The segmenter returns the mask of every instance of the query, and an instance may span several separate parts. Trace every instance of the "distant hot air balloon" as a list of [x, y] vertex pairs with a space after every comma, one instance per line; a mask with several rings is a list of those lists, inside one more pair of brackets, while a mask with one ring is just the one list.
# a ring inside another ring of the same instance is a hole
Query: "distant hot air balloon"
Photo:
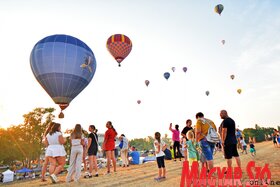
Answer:
[[205, 92], [207, 96], [211, 93], [208, 91]]
[[52, 35], [44, 38], [35, 44], [32, 50], [30, 58], [30, 63], [33, 74], [37, 80], [56, 104], [58, 104], [61, 109], [60, 118], [64, 117], [62, 110], [68, 107], [70, 103], [91, 81], [96, 71], [96, 62], [94, 54], [90, 48], [82, 41], [74, 37], [66, 35]]
[[216, 13], [218, 13], [220, 16], [222, 12], [224, 8], [225, 7], [221, 4], [217, 4], [219, 5], [216, 5], [214, 9]]
[[232, 80], [236, 77], [234, 75], [230, 75], [230, 77]]
[[176, 68], [174, 67], [173, 67], [171, 68], [174, 73]]
[[237, 91], [240, 95], [242, 91], [242, 89], [237, 89]]
[[140, 104], [141, 102], [141, 100], [137, 100], [137, 103]]
[[148, 86], [150, 82], [149, 80], [145, 80], [145, 83], [147, 87], [148, 87]]
[[187, 68], [187, 67], [183, 67], [183, 70], [186, 74]]
[[110, 53], [115, 59], [119, 64], [119, 66], [121, 66], [120, 63], [128, 56], [132, 49], [132, 43], [130, 39], [126, 36], [122, 34], [117, 34], [110, 36], [107, 41], [107, 48]]
[[169, 72], [165, 72], [164, 75], [165, 79], [168, 80], [170, 76], [170, 73]]
[[220, 42], [224, 45], [225, 44], [225, 40], [223, 40]]

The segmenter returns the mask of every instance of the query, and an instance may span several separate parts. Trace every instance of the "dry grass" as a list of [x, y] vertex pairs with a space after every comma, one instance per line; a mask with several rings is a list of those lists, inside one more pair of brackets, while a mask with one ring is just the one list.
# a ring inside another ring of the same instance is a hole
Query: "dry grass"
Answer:
[[[39, 180], [26, 181], [22, 181], [14, 182], [7, 185], [11, 187], [14, 186], [24, 187], [27, 186], [29, 187], [34, 186], [54, 186], [52, 187], [61, 186], [95, 186], [99, 187], [114, 186], [131, 186], [135, 187], [158, 186], [164, 186], [169, 187], [176, 186], [180, 186], [180, 182], [182, 169], [182, 162], [166, 161], [167, 175], [167, 179], [158, 183], [152, 179], [157, 175], [157, 167], [156, 162], [152, 162], [141, 165], [131, 166], [127, 168], [123, 168], [119, 167], [117, 173], [108, 175], [103, 175], [106, 171], [106, 169], [99, 170], [99, 177], [95, 177], [88, 179], [81, 179], [79, 184], [72, 183], [68, 184], [65, 183], [65, 175], [58, 176], [60, 181], [62, 181], [57, 184], [52, 184], [50, 180], [46, 182], [42, 182]], [[249, 178], [246, 173], [246, 166], [249, 161], [254, 160], [258, 166], [264, 166], [265, 163], [269, 163], [269, 168], [271, 171], [273, 181], [274, 180], [280, 180], [280, 161], [279, 163], [280, 148], [274, 148], [272, 142], [265, 142], [256, 144], [257, 155], [255, 158], [251, 157], [249, 153], [246, 155], [240, 155], [242, 161], [243, 181]], [[226, 163], [222, 156], [222, 155], [219, 151], [215, 156], [214, 164], [217, 166], [225, 167]]]

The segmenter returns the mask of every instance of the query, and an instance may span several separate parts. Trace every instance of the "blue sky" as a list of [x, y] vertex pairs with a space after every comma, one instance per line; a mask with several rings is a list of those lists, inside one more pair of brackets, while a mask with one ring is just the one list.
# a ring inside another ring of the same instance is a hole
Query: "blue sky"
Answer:
[[[104, 132], [106, 120], [111, 120], [119, 133], [125, 133], [129, 138], [151, 136], [156, 130], [164, 134], [168, 132], [169, 122], [178, 123], [181, 129], [185, 124], [185, 120], [190, 118], [195, 122], [195, 114], [200, 111], [219, 125], [221, 121], [219, 111], [225, 108], [240, 128], [252, 127], [256, 124], [267, 126], [274, 126], [279, 125], [280, 87], [280, 76], [278, 72], [280, 68], [280, 31], [280, 1], [246, 1], [242, 0], [230, 1], [210, 1], [194, 0], [182, 1], [153, 0], [131, 1], [127, 0], [81, 1], [68, 0], [58, 1], [51, 0], [45, 1], [0, 1], [0, 17], [1, 21], [0, 36], [0, 62], [2, 66], [0, 70], [1, 85], [0, 100], [0, 126], [5, 127], [23, 122], [22, 115], [37, 107], [55, 107], [57, 116], [59, 109], [35, 79], [31, 71], [29, 59], [32, 48], [38, 41], [47, 36], [55, 34], [67, 34], [78, 38], [83, 41], [91, 48], [95, 55], [97, 63], [97, 69], [93, 79], [86, 89], [75, 98], [64, 112], [65, 116], [63, 120], [56, 119], [62, 123], [64, 129], [73, 127], [77, 123], [81, 123], [85, 129], [91, 124], [96, 125], [100, 132]], [[125, 34], [132, 40], [133, 48], [130, 54], [122, 63], [121, 69], [106, 50], [106, 42], [109, 36], [118, 33]], [[214, 6], [220, 3], [226, 7], [220, 16], [214, 12]], [[167, 70], [172, 74], [167, 82], [162, 76]], [[147, 88], [144, 83], [147, 78], [151, 82]], [[185, 65], [188, 69], [186, 74], [181, 70]], [[243, 89], [240, 95], [235, 91], [239, 88]], [[211, 91], [209, 96], [204, 95], [206, 90]], [[176, 67], [176, 72], [171, 72], [171, 67]], [[230, 79], [231, 74], [235, 74], [235, 80]], [[226, 41], [225, 45], [220, 44], [222, 39]], [[136, 104], [138, 99], [142, 101], [141, 105]]]

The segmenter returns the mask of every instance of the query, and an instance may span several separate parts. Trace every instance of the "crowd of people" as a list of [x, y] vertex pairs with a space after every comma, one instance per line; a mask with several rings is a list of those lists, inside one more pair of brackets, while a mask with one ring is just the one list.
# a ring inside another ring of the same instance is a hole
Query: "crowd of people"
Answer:
[[[242, 149], [241, 153], [247, 154], [247, 145], [241, 132], [236, 127], [235, 121], [229, 117], [226, 110], [221, 110], [220, 116], [223, 121], [218, 129], [212, 120], [205, 118], [202, 112], [196, 113], [196, 124], [194, 128], [192, 126], [192, 120], [188, 119], [185, 126], [181, 132], [178, 124], [174, 126], [170, 122], [169, 129], [172, 133], [172, 138], [173, 144], [171, 147], [171, 153], [167, 151], [167, 144], [163, 141], [159, 132], [155, 132], [154, 137], [155, 138], [154, 145], [155, 155], [158, 168], [158, 175], [154, 178], [157, 182], [166, 179], [165, 159], [167, 154], [173, 155], [174, 161], [183, 160], [188, 161], [191, 166], [194, 161], [199, 161], [202, 167], [206, 167], [208, 172], [214, 165], [213, 153], [216, 146], [223, 151], [223, 155], [227, 162], [228, 167], [232, 167], [232, 158], [234, 158], [238, 167], [241, 167], [241, 162], [239, 157], [238, 148]], [[77, 124], [70, 135], [71, 151], [70, 158], [70, 162], [66, 178], [66, 182], [74, 181], [78, 182], [81, 177], [82, 163], [84, 163], [84, 167], [86, 171], [87, 167], [86, 157], [88, 158], [89, 164], [89, 168], [82, 177], [87, 178], [98, 177], [97, 154], [99, 150], [97, 130], [94, 125], [90, 125], [88, 129], [89, 133], [85, 138], [85, 134], [80, 124]], [[57, 175], [62, 171], [66, 162], [66, 152], [63, 146], [65, 142], [61, 132], [61, 124], [52, 122], [46, 130], [44, 137], [44, 142], [46, 146], [45, 161], [42, 170], [42, 181], [46, 181], [45, 176], [48, 164], [50, 177], [53, 183], [58, 183]], [[127, 137], [122, 133], [119, 137], [117, 132], [113, 126], [111, 120], [106, 123], [107, 129], [104, 136], [104, 141], [101, 148], [105, 152], [107, 161], [107, 170], [106, 175], [117, 171], [117, 167], [115, 153], [115, 141], [117, 137], [121, 143], [119, 145], [122, 162], [122, 167], [129, 167], [130, 164], [139, 164], [139, 160], [140, 154], [134, 146], [130, 147]], [[256, 151], [253, 142], [250, 142], [250, 153], [255, 157]], [[279, 132], [275, 131], [273, 142], [277, 141], [279, 137]], [[132, 161], [128, 161], [128, 156], [132, 156]], [[129, 155], [129, 149], [132, 149]], [[111, 165], [113, 169], [111, 172]]]

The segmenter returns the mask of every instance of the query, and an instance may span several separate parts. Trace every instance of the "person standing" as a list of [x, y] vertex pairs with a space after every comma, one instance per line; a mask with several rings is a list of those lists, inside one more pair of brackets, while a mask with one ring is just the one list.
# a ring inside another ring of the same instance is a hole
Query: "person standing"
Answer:
[[[182, 145], [183, 145], [185, 145], [186, 141], [188, 140], [186, 135], [189, 130], [193, 130], [192, 125], [191, 127], [192, 123], [192, 122], [189, 118], [186, 122], [186, 126], [184, 128], [181, 133], [182, 138], [183, 137], [182, 141]], [[183, 148], [183, 146], [182, 147], [183, 152], [184, 154], [184, 158], [186, 162], [187, 160], [187, 154], [188, 156], [187, 149], [185, 148]]]
[[202, 152], [205, 157], [207, 164], [208, 170], [210, 170], [212, 169], [214, 164], [213, 161], [213, 151], [215, 147], [215, 143], [214, 143], [207, 141], [206, 137], [208, 133], [209, 128], [212, 127], [216, 132], [217, 130], [216, 126], [212, 120], [205, 118], [204, 119], [204, 115], [202, 112], [198, 112], [196, 115], [197, 123], [196, 122], [195, 132], [196, 136], [195, 134], [196, 143], [197, 141], [199, 143], [201, 148], [202, 148]]
[[[45, 157], [45, 159], [43, 165], [41, 173], [42, 178], [41, 181], [43, 182], [48, 181], [45, 179], [45, 175], [47, 170], [47, 166], [49, 162], [49, 158], [46, 154]], [[54, 123], [51, 122], [51, 124], [50, 122], [45, 132], [44, 133], [43, 137], [43, 141], [46, 147], [49, 145], [45, 144], [46, 142], [46, 137], [47, 135], [50, 131]]]
[[95, 170], [95, 177], [98, 177], [97, 162], [96, 156], [98, 151], [98, 139], [97, 130], [94, 125], [90, 125], [89, 128], [90, 133], [88, 137], [88, 145], [87, 150], [89, 162], [89, 172], [85, 174], [84, 178], [91, 178], [92, 176], [93, 167]]
[[115, 145], [115, 139], [117, 135], [117, 133], [113, 126], [111, 121], [109, 121], [106, 123], [106, 127], [108, 128], [106, 132], [105, 131], [103, 146], [102, 144], [102, 149], [105, 150], [106, 154], [107, 162], [107, 174], [110, 174], [110, 171], [111, 159], [113, 164], [114, 170], [115, 173], [116, 171], [116, 161], [114, 153]]
[[58, 123], [52, 122], [54, 123], [49, 133], [46, 137], [46, 140], [45, 144], [49, 146], [48, 147], [46, 151], [46, 156], [48, 156], [49, 157], [50, 165], [49, 171], [50, 175], [50, 177], [53, 183], [57, 183], [58, 181], [57, 175], [61, 172], [64, 167], [66, 160], [65, 155], [67, 154], [63, 145], [65, 142], [65, 140], [62, 135], [61, 130], [61, 125]]
[[128, 154], [128, 140], [123, 133], [122, 135], [121, 133], [121, 137], [120, 135], [119, 139], [122, 143], [122, 147], [120, 147], [121, 149], [121, 155], [122, 163], [123, 167], [129, 167]]
[[163, 151], [165, 150], [167, 146], [166, 145], [161, 139], [161, 134], [158, 132], [155, 133], [155, 138], [154, 145], [156, 157], [158, 168], [158, 176], [153, 180], [159, 181], [166, 178], [166, 170], [164, 161], [164, 157], [165, 155]]
[[221, 119], [223, 119], [221, 126], [222, 126], [222, 144], [224, 148], [224, 155], [227, 162], [228, 167], [232, 167], [232, 157], [234, 157], [236, 161], [238, 167], [241, 167], [241, 163], [237, 149], [237, 140], [235, 132], [236, 132], [236, 128], [235, 121], [229, 117], [227, 111], [225, 110], [221, 110], [220, 115]]
[[77, 182], [78, 182], [81, 175], [81, 167], [83, 154], [84, 136], [83, 138], [82, 128], [80, 124], [76, 124], [76, 125], [73, 131], [70, 136], [71, 148], [70, 160], [70, 164], [68, 169], [68, 173], [66, 177], [66, 182], [71, 182], [72, 177], [75, 172], [74, 181]]
[[[172, 123], [170, 123], [169, 129], [172, 133], [173, 146], [174, 154], [174, 161], [176, 161], [176, 157], [177, 159], [178, 157], [181, 162], [182, 153], [181, 155], [180, 148], [180, 136], [179, 125], [177, 124], [175, 125], [175, 129], [172, 129]], [[176, 150], [177, 148], [177, 152], [176, 154]]]

